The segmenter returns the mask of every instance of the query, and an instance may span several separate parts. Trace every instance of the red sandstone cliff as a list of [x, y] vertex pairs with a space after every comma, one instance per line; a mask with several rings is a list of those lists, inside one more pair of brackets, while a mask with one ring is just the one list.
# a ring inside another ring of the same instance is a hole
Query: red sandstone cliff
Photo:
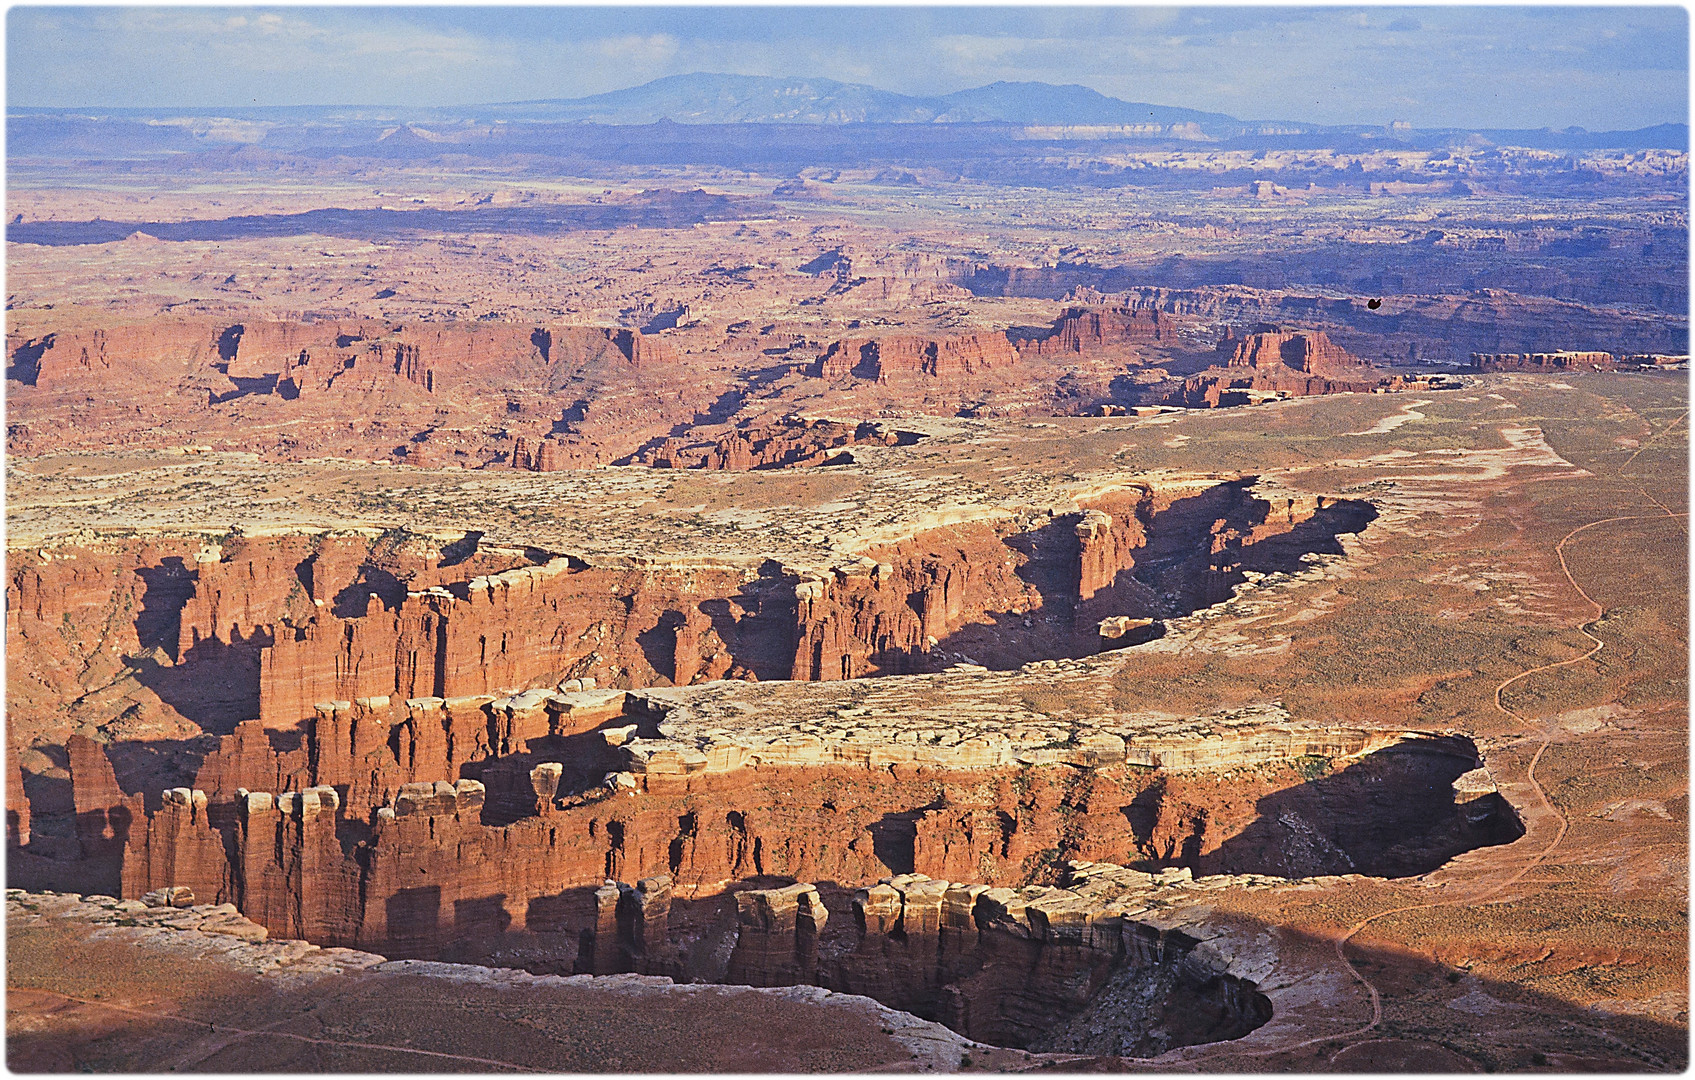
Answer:
[[1579, 370], [1616, 370], [1619, 361], [1613, 354], [1605, 352], [1576, 352], [1565, 351], [1546, 353], [1506, 353], [1494, 354], [1474, 353], [1470, 356], [1472, 369], [1485, 371], [1561, 372]]
[[[261, 659], [259, 715], [269, 727], [286, 727], [311, 714], [316, 702], [386, 696], [400, 699], [484, 694], [592, 675], [606, 684], [647, 685], [699, 678], [706, 669], [719, 676], [730, 667], [729, 651], [694, 606], [699, 600], [735, 595], [744, 583], [741, 572], [726, 568], [677, 568], [614, 565], [584, 568], [561, 556], [542, 566], [521, 568], [473, 580], [465, 585], [410, 593], [392, 610], [373, 600], [363, 613], [347, 619], [322, 611], [278, 637]], [[724, 630], [730, 634], [746, 612], [732, 604]], [[652, 632], [670, 639], [662, 654], [651, 651]]]
[[1192, 407], [1214, 407], [1245, 403], [1257, 396], [1297, 397], [1349, 392], [1368, 392], [1382, 383], [1382, 376], [1367, 362], [1336, 346], [1324, 332], [1288, 329], [1260, 323], [1248, 331], [1228, 330], [1216, 348], [1225, 364], [1188, 377], [1182, 386], [1167, 396], [1168, 403]]
[[1054, 322], [1051, 329], [1044, 335], [1018, 341], [1019, 350], [1023, 355], [1053, 358], [1136, 346], [1163, 340], [1169, 336], [1172, 319], [1161, 310], [1124, 307], [1068, 308]]
[[133, 325], [52, 333], [30, 340], [8, 338], [8, 355], [15, 355], [20, 349], [34, 357], [35, 374], [32, 385], [40, 389], [60, 391], [94, 387], [175, 385], [184, 376], [217, 358], [217, 327], [205, 321], [166, 318]]
[[[643, 426], [670, 426], [707, 408], [719, 392], [683, 372], [671, 346], [628, 329], [465, 322], [392, 324], [368, 320], [226, 323], [213, 320], [161, 318], [138, 324], [8, 336], [12, 411], [8, 439], [13, 452], [41, 453], [56, 449], [158, 444], [165, 440], [226, 445], [288, 459], [331, 454], [391, 458], [420, 465], [513, 463], [513, 439], [540, 440], [575, 434], [572, 424], [635, 449], [643, 437], [620, 412], [639, 411]], [[562, 445], [528, 468], [555, 468], [610, 458]], [[679, 386], [680, 394], [655, 400], [631, 384], [638, 370]], [[503, 429], [487, 431], [488, 416], [502, 417]], [[555, 401], [567, 387], [585, 397]]]
[[[1351, 865], [1299, 838], [1317, 829], [1364, 866], [1457, 811], [1450, 791], [1427, 772], [1450, 778], [1476, 765], [1458, 743], [1437, 757], [1399, 753], [1310, 789], [1293, 765], [1267, 766], [1232, 776], [1104, 764], [1080, 787], [1073, 770], [1023, 767], [994, 774], [913, 766], [746, 767], [725, 772], [649, 772], [640, 798], [601, 787], [557, 800], [552, 795], [560, 771], [577, 767], [554, 736], [532, 721], [523, 740], [486, 746], [466, 763], [497, 784], [522, 778], [530, 809], [515, 817], [497, 807], [501, 790], [472, 779], [385, 780], [386, 795], [334, 782], [337, 771], [400, 768], [394, 732], [419, 714], [377, 709], [349, 718], [377, 728], [349, 745], [324, 732], [325, 715], [313, 720], [304, 742], [319, 749], [289, 793], [236, 793], [215, 799], [185, 788], [166, 794], [163, 808], [132, 830], [123, 874], [126, 895], [169, 885], [188, 885], [199, 899], [230, 898], [276, 933], [428, 956], [467, 935], [580, 926], [597, 908], [586, 901], [607, 880], [667, 875], [682, 896], [711, 895], [754, 875], [854, 883], [901, 870], [1016, 885], [1039, 875], [1055, 851], [1101, 861], [1174, 860], [1219, 871], [1258, 865], [1297, 875]], [[1348, 815], [1370, 791], [1394, 823]], [[770, 947], [745, 965], [766, 969], [783, 954]], [[758, 925], [780, 937], [795, 924], [766, 918]], [[250, 739], [242, 754], [276, 754]]]
[[948, 377], [976, 374], [1017, 364], [1019, 355], [1005, 335], [974, 334], [955, 338], [933, 339], [904, 335], [876, 338], [850, 338], [832, 343], [816, 363], [814, 374], [827, 379], [837, 379], [848, 376], [880, 382], [896, 376], [913, 375]]

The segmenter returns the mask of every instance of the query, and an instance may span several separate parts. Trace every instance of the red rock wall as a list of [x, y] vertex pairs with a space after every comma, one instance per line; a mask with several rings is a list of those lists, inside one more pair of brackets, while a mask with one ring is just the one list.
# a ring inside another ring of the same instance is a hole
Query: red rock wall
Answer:
[[286, 727], [311, 714], [317, 702], [384, 696], [399, 698], [451, 697], [512, 691], [584, 676], [631, 685], [671, 684], [681, 671], [686, 683], [709, 671], [721, 676], [733, 666], [730, 651], [698, 609], [699, 601], [734, 596], [744, 583], [739, 571], [704, 568], [573, 568], [562, 557], [543, 567], [516, 570], [477, 580], [458, 595], [413, 594], [392, 612], [373, 603], [363, 617], [343, 619], [321, 612], [264, 652], [260, 666], [260, 716], [269, 727]]
[[157, 319], [146, 323], [54, 333], [32, 341], [8, 339], [8, 353], [33, 345], [41, 348], [34, 387], [55, 391], [112, 384], [130, 384], [132, 380], [151, 385], [173, 384], [186, 373], [215, 359], [218, 328], [205, 320]]
[[893, 376], [918, 375], [945, 377], [975, 374], [1007, 367], [1018, 362], [1019, 354], [1004, 334], [974, 334], [954, 338], [936, 339], [902, 335], [874, 339], [866, 338], [844, 339], [831, 344], [814, 368], [814, 373], [823, 378], [836, 379], [850, 375], [882, 382]]
[[1136, 346], [1163, 340], [1169, 334], [1171, 318], [1159, 310], [1125, 308], [1069, 308], [1057, 318], [1047, 335], [1018, 343], [1023, 355], [1055, 358]]
[[347, 929], [358, 924], [360, 903], [358, 864], [347, 858], [337, 835], [337, 816], [333, 810], [309, 811], [297, 805], [285, 811], [268, 799], [253, 804], [243, 800], [237, 807], [238, 823], [233, 830], [239, 857], [231, 861], [229, 878], [232, 900], [250, 918], [266, 926], [274, 936], [302, 939], [331, 946], [350, 946], [355, 938]]
[[1287, 369], [1309, 375], [1355, 377], [1371, 368], [1369, 364], [1338, 346], [1322, 331], [1284, 329], [1268, 324], [1261, 324], [1244, 333], [1232, 328], [1228, 329], [1216, 348], [1218, 352], [1229, 357], [1225, 366], [1232, 368]]
[[[538, 442], [563, 418], [557, 404], [550, 416], [524, 414], [575, 383], [596, 406], [593, 426], [619, 445], [644, 438], [621, 413], [639, 413], [637, 428], [673, 424], [694, 414], [721, 391], [676, 372], [678, 357], [669, 344], [626, 329], [471, 322], [394, 324], [372, 321], [227, 323], [166, 318], [139, 324], [8, 336], [14, 388], [7, 446], [15, 453], [42, 453], [61, 448], [157, 447], [162, 429], [179, 442], [207, 443], [291, 459], [320, 456], [388, 457], [413, 463], [484, 465], [512, 460], [506, 434], [485, 431], [480, 419], [493, 414]], [[656, 370], [679, 390], [660, 399], [629, 391], [629, 374], [636, 369]], [[550, 468], [619, 456], [596, 444], [530, 467]]]
[[20, 549], [8, 552], [7, 598], [6, 698], [8, 730], [15, 745], [26, 746], [42, 737], [61, 745], [73, 727], [65, 707], [112, 684], [124, 671], [124, 658], [158, 646], [167, 657], [178, 637], [174, 609], [192, 589], [191, 574], [183, 569], [200, 545], [196, 540], [162, 540], [55, 550], [45, 554]]
[[[168, 805], [133, 834], [123, 876], [126, 896], [175, 883], [193, 887], [197, 896], [236, 900], [245, 914], [282, 935], [315, 925], [308, 939], [427, 957], [468, 932], [556, 928], [553, 913], [573, 891], [594, 889], [606, 880], [670, 874], [682, 896], [715, 895], [737, 880], [757, 876], [856, 883], [912, 869], [935, 876], [1020, 884], [1039, 874], [1062, 845], [1075, 857], [1136, 862], [1160, 844], [1161, 829], [1187, 830], [1174, 850], [1191, 855], [1213, 847], [1254, 819], [1256, 798], [1291, 781], [1292, 774], [1259, 781], [1161, 778], [1133, 768], [1098, 769], [1081, 788], [1075, 769], [1024, 769], [1020, 777], [896, 767], [893, 772], [837, 768], [753, 769], [702, 777], [650, 778], [647, 796], [580, 799], [503, 826], [483, 825], [475, 809], [437, 810], [377, 818], [370, 828], [347, 817], [357, 803], [304, 822], [299, 812], [221, 825], [235, 855], [226, 860], [220, 830], [207, 824], [204, 808]], [[367, 851], [355, 857], [336, 844], [336, 820], [349, 837], [369, 836]], [[1158, 795], [1146, 822], [1121, 808], [1148, 806], [1150, 790]]]
[[[214, 640], [229, 645], [270, 637], [273, 628], [283, 621], [302, 621], [315, 612], [312, 596], [296, 569], [313, 557], [314, 540], [309, 537], [285, 537], [256, 543], [238, 542], [226, 545], [219, 558], [210, 554], [187, 564], [195, 571], [194, 592], [182, 611], [176, 655], [180, 660], [203, 640]], [[353, 549], [363, 556], [364, 543], [332, 544], [328, 546]], [[324, 590], [335, 588], [331, 573], [319, 573]]]
[[225, 536], [220, 547], [195, 538], [142, 540], [10, 552], [7, 583], [8, 723], [16, 745], [46, 741], [60, 746], [77, 726], [105, 726], [125, 716], [127, 726], [145, 725], [157, 738], [191, 732], [198, 726], [217, 728], [259, 715], [259, 652], [281, 628], [286, 637], [324, 612], [333, 617], [338, 597], [347, 592], [362, 608], [369, 588], [403, 599], [407, 587], [422, 589], [529, 562], [516, 554], [476, 553], [442, 568], [438, 545], [418, 539], [296, 536], [258, 539]]
[[1336, 345], [1322, 331], [1288, 330], [1269, 324], [1260, 324], [1243, 333], [1229, 328], [1217, 346], [1219, 355], [1227, 358], [1224, 365], [1193, 375], [1167, 396], [1167, 403], [1192, 408], [1212, 408], [1241, 403], [1252, 393], [1299, 397], [1348, 392], [1369, 392], [1385, 380], [1371, 365]]
[[1031, 642], [1034, 649], [1074, 648], [1072, 638], [1081, 633], [1084, 652], [1092, 651], [1096, 621], [1108, 614], [1146, 615], [1148, 592], [1128, 578], [1138, 549], [1145, 543], [1144, 520], [1152, 513], [1152, 494], [1139, 489], [1098, 500], [1099, 509], [1062, 517], [1041, 531], [1026, 534], [1017, 522], [979, 523], [932, 530], [892, 546], [869, 550], [863, 567], [799, 586], [799, 636], [791, 679], [826, 680], [927, 670], [925, 656], [960, 630], [973, 626], [994, 627], [998, 619], [1040, 612], [1050, 615], [1063, 609], [1065, 625], [1056, 631], [1064, 641]]
[[1476, 370], [1493, 371], [1559, 372], [1577, 370], [1616, 370], [1618, 361], [1613, 354], [1605, 352], [1555, 352], [1551, 353], [1471, 354], [1471, 366]]
[[1025, 560], [1002, 542], [1016, 530], [1008, 522], [998, 526], [979, 524], [931, 530], [914, 539], [867, 552], [867, 563], [855, 571], [839, 571], [830, 578], [797, 587], [799, 636], [791, 678], [803, 680], [831, 680], [923, 670], [923, 655], [963, 623], [984, 618], [991, 612], [1040, 608], [1041, 593], [1017, 574]]
[[[1315, 786], [1293, 765], [1257, 765], [1225, 775], [1109, 765], [1087, 770], [1058, 766], [966, 771], [898, 764], [887, 768], [754, 766], [723, 773], [646, 773], [640, 796], [593, 783], [617, 758], [586, 728], [643, 722], [639, 714], [580, 716], [518, 702], [356, 706], [319, 713], [306, 727], [299, 750], [272, 748], [261, 730], [245, 725], [207, 761], [209, 792], [168, 794], [162, 810], [132, 827], [122, 879], [127, 896], [168, 885], [189, 885], [198, 897], [236, 898], [245, 913], [281, 933], [306, 931], [311, 940], [428, 956], [467, 934], [528, 929], [555, 931], [604, 880], [669, 875], [679, 897], [712, 896], [752, 876], [858, 884], [906, 871], [994, 885], [1019, 885], [1044, 878], [1059, 857], [1126, 863], [1176, 860], [1209, 872], [1321, 873], [1393, 855], [1424, 830], [1444, 844], [1443, 814], [1468, 814], [1453, 804], [1446, 782], [1477, 763], [1460, 744], [1376, 755]], [[275, 797], [276, 817], [257, 818], [273, 798], [230, 792], [230, 784], [275, 776], [296, 794]], [[537, 761], [560, 762], [578, 795], [555, 796]], [[441, 761], [454, 772], [428, 774]]]
[[[124, 857], [121, 880], [124, 897], [139, 897], [152, 889], [175, 885], [192, 888], [197, 903], [234, 902], [237, 898], [232, 879], [233, 868], [227, 855], [223, 835], [209, 820], [208, 803], [202, 798], [166, 802], [155, 815], [145, 816], [140, 795], [129, 796], [128, 804], [134, 816]], [[227, 816], [230, 806], [220, 808]]]
[[71, 736], [67, 744], [78, 839], [85, 857], [101, 857], [121, 851], [125, 845], [131, 823], [131, 812], [102, 745], [80, 733]]
[[668, 345], [632, 330], [566, 326], [542, 327], [520, 324], [464, 322], [392, 324], [370, 321], [340, 321], [320, 323], [268, 322], [244, 324], [237, 335], [232, 327], [213, 332], [233, 335], [237, 343], [228, 367], [230, 376], [257, 377], [272, 373], [285, 374], [298, 367], [333, 369], [366, 356], [372, 369], [386, 369], [400, 378], [424, 386], [431, 371], [447, 374], [455, 386], [474, 380], [478, 374], [523, 373], [552, 365], [570, 366], [614, 349], [626, 361], [639, 365], [675, 361], [675, 355]]

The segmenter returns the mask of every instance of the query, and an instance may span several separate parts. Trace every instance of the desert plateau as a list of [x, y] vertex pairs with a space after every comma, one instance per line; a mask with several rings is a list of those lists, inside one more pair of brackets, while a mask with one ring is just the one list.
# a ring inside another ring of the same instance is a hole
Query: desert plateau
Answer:
[[[603, 92], [467, 97], [494, 105], [370, 98], [49, 100], [53, 83], [9, 82], [6, 211], [6, 1056], [15, 1072], [1679, 1072], [1688, 1068], [1688, 110], [1606, 130], [1505, 123], [1262, 121], [1109, 95], [1066, 80], [944, 79], [931, 91], [808, 75], [635, 72]], [[312, 21], [471, 42], [490, 9], [193, 9], [36, 9], [9, 16], [10, 63], [67, 24], [92, 43], [186, 18], [215, 37], [267, 30], [285, 51]], [[1402, 35], [1537, 16], [1529, 9], [1422, 9]], [[995, 14], [1032, 41], [1036, 22], [1152, 18], [1116, 8]], [[634, 9], [526, 9], [536, 31], [575, 19], [646, 26]], [[1259, 8], [1269, 33], [1332, 13]], [[772, 27], [865, 14], [772, 8]], [[1191, 42], [1234, 9], [1181, 9]], [[1686, 14], [1615, 9], [1668, 23], [1688, 48]], [[701, 27], [753, 16], [696, 8]], [[1359, 16], [1383, 35], [1399, 8]]]

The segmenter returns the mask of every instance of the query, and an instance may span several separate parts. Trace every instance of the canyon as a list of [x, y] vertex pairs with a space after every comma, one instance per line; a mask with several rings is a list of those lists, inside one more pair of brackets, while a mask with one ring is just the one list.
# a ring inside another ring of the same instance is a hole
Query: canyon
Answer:
[[567, 682], [625, 689], [698, 683], [722, 678], [819, 680], [936, 670], [976, 657], [996, 667], [1099, 652], [1126, 618], [1157, 634], [1157, 622], [1225, 600], [1246, 575], [1299, 569], [1306, 554], [1336, 550], [1336, 536], [1362, 529], [1376, 514], [1366, 502], [1256, 490], [1253, 477], [1226, 479], [1201, 475], [1101, 492], [1065, 508], [1000, 508], [990, 517], [865, 545], [822, 566], [751, 559], [588, 557], [482, 543], [474, 533], [444, 543], [418, 534], [182, 537], [20, 552], [8, 581], [8, 639], [13, 649], [13, 731], [32, 740], [55, 712], [89, 713], [101, 727], [137, 709], [153, 709], [219, 734], [248, 719], [280, 731], [312, 717], [317, 702], [371, 698], [456, 698]]
[[15, 1069], [834, 1071], [1671, 1071], [1687, 1064], [1687, 152], [1648, 130], [1613, 148], [1586, 134], [1385, 132], [1268, 132], [1160, 125], [928, 124], [453, 123], [360, 111], [313, 122], [261, 116], [259, 143], [217, 145], [225, 129], [30, 112], [8, 169], [6, 700], [8, 1064]]
[[[1359, 588], [1389, 573], [1429, 575], [1429, 563], [1407, 557], [1527, 480], [1576, 485], [1586, 473], [1501, 419], [1464, 454], [1432, 453], [1395, 394], [1294, 397], [1262, 406], [1077, 419], [1052, 431], [989, 418], [918, 424], [843, 447], [864, 459], [804, 469], [653, 468], [621, 501], [591, 476], [497, 468], [501, 485], [570, 483], [596, 512], [546, 542], [520, 519], [468, 533], [421, 515], [411, 527], [278, 528], [240, 510], [280, 477], [187, 489], [186, 523], [249, 518], [250, 528], [112, 528], [92, 495], [129, 489], [84, 473], [78, 529], [15, 537], [8, 574], [10, 877], [15, 885], [192, 905], [196, 922], [341, 950], [564, 979], [652, 978], [674, 985], [756, 985], [864, 996], [1009, 1052], [1171, 1058], [1318, 1024], [1267, 981], [1252, 920], [1313, 896], [1361, 895], [1492, 873], [1548, 827], [1501, 731], [1441, 719], [1442, 672], [1463, 661], [1438, 638], [1404, 659], [1356, 629], [1363, 658], [1332, 668], [1326, 626], [1386, 594]], [[1415, 447], [1384, 457], [1330, 449], [1252, 473], [1193, 470], [1216, 452], [1175, 437], [1205, 418], [1217, 446], [1295, 408], [1330, 446]], [[681, 512], [722, 484], [745, 516], [770, 482], [811, 484], [820, 475], [859, 510], [789, 509], [798, 539], [748, 549], [745, 534]], [[948, 485], [948, 502], [926, 510], [918, 480], [1002, 461], [1009, 436], [1029, 460], [1051, 451], [1096, 464], [1058, 484]], [[1217, 356], [1304, 375], [1306, 339], [1254, 328]], [[1545, 587], [1507, 584], [1499, 602], [1458, 577], [1438, 586], [1444, 610], [1538, 610]], [[1225, 938], [1203, 938], [1170, 918], [1223, 904], [1237, 922]], [[1488, 419], [1495, 398], [1466, 391], [1414, 407]], [[217, 454], [158, 457], [164, 468], [301, 470], [302, 464], [220, 465]], [[669, 524], [669, 540], [618, 545], [652, 511]], [[64, 496], [34, 480], [19, 488], [21, 523], [35, 498], [63, 508]], [[1527, 410], [1555, 403], [1552, 391], [1499, 382]], [[1449, 929], [1436, 955], [1477, 954], [1485, 945]], [[1111, 904], [1086, 889], [1094, 865], [1116, 882]], [[1299, 948], [1279, 962], [1332, 970]], [[1152, 437], [1159, 464], [1125, 457]], [[842, 439], [857, 428], [790, 426]]]
[[[1033, 1046], [1126, 971], [1150, 967], [1172, 1034], [1132, 1038], [1146, 1053], [1246, 1033], [1269, 1015], [1250, 985], [1220, 971], [1185, 972], [1183, 948], [1102, 937], [1091, 954], [1032, 924], [1001, 926], [1018, 888], [1066, 880], [1068, 860], [1123, 860], [1162, 874], [1308, 876], [1355, 871], [1401, 877], [1524, 831], [1492, 786], [1455, 786], [1483, 764], [1468, 740], [1289, 724], [1275, 712], [1215, 718], [1210, 733], [1185, 725], [1092, 724], [1056, 718], [1044, 665], [1097, 661], [1270, 575], [1312, 573], [1306, 562], [1377, 516], [1368, 503], [1277, 493], [1244, 479], [1191, 476], [1097, 492], [1070, 512], [1000, 514], [871, 546], [830, 568], [584, 558], [400, 534], [190, 538], [42, 549], [14, 563], [8, 597], [10, 655], [52, 660], [13, 670], [12, 734], [50, 747], [61, 736], [48, 718], [68, 706], [116, 736], [146, 711], [124, 683], [148, 688], [154, 710], [202, 732], [192, 784], [159, 789], [160, 762], [73, 732], [66, 741], [72, 829], [57, 836], [14, 823], [15, 880], [53, 879], [55, 858], [116, 894], [228, 905], [271, 935], [398, 957], [481, 959], [493, 948], [547, 956], [534, 971], [655, 974], [757, 985], [813, 984], [869, 996], [1001, 1046]], [[959, 732], [859, 723], [815, 693], [748, 713], [734, 688], [893, 680], [916, 703], [980, 685], [978, 656], [1003, 672], [1023, 715]], [[918, 912], [867, 914], [897, 887], [920, 881], [940, 904], [948, 881], [970, 883], [969, 902], [948, 918], [968, 944]], [[1005, 1004], [1011, 972], [1030, 966], [1060, 981], [1022, 1004]], [[800, 956], [787, 903], [805, 895], [816, 929]], [[53, 799], [45, 775], [14, 792], [21, 815]], [[91, 695], [89, 677], [117, 652], [128, 668]], [[826, 883], [821, 895], [765, 886], [773, 879]], [[713, 957], [732, 915], [741, 929], [728, 959]], [[1068, 991], [1080, 964], [1093, 974]]]
[[[1063, 308], [1048, 327], [930, 338], [903, 335], [840, 339], [824, 344], [777, 334], [778, 345], [739, 353], [699, 334], [647, 334], [629, 328], [552, 325], [375, 322], [364, 320], [233, 323], [176, 317], [119, 325], [8, 327], [8, 380], [28, 419], [8, 423], [8, 445], [14, 453], [40, 454], [105, 446], [148, 446], [163, 431], [188, 444], [253, 451], [278, 461], [342, 454], [411, 465], [558, 471], [605, 463], [740, 469], [818, 464], [857, 442], [914, 437], [858, 423], [798, 415], [850, 392], [935, 415], [1065, 415], [1161, 404], [1208, 408], [1277, 396], [1431, 387], [1429, 378], [1388, 375], [1332, 344], [1324, 333], [1269, 327], [1292, 360], [1262, 363], [1259, 352], [1229, 359], [1227, 376], [1208, 369], [1176, 384], [1166, 367], [1193, 368], [1205, 360], [1171, 352], [1174, 319], [1158, 309], [1131, 305]], [[1228, 329], [1215, 351], [1230, 354], [1239, 344]]]

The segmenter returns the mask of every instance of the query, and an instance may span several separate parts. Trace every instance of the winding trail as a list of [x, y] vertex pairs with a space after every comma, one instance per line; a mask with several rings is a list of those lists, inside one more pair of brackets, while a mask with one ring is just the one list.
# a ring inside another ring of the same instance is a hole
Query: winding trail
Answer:
[[[1556, 733], [1551, 727], [1543, 732], [1542, 740], [1526, 769], [1525, 778], [1544, 808], [1559, 822], [1552, 840], [1509, 877], [1464, 896], [1385, 909], [1356, 922], [1335, 939], [1334, 950], [1340, 962], [1367, 991], [1371, 1002], [1371, 1019], [1353, 1030], [1315, 1037], [1267, 1049], [1250, 1051], [1230, 1050], [1217, 1043], [1218, 1049], [1181, 1059], [1186, 1066], [1221, 1056], [1263, 1058], [1340, 1040], [1355, 1040], [1376, 1030], [1383, 1020], [1382, 993], [1346, 956], [1346, 946], [1361, 930], [1378, 920], [1394, 914], [1481, 903], [1515, 885], [1545, 861], [1564, 840], [1569, 826], [1567, 818], [1555, 807], [1535, 772]], [[1554, 547], [1562, 573], [1574, 592], [1593, 608], [1593, 614], [1575, 628], [1593, 643], [1590, 649], [1578, 656], [1533, 667], [1505, 679], [1493, 689], [1494, 708], [1518, 724], [1530, 727], [1532, 721], [1509, 708], [1503, 701], [1503, 693], [1514, 684], [1539, 673], [1574, 665], [1588, 660], [1604, 649], [1604, 642], [1589, 631], [1589, 627], [1603, 615], [1606, 609], [1576, 582], [1565, 556], [1565, 546], [1580, 534], [1603, 525], [1628, 521], [1688, 518], [1688, 513], [1675, 513], [1650, 498], [1666, 512], [1659, 514], [1621, 515], [1593, 521], [1570, 530]], [[1632, 1048], [1664, 1068], [1666, 1064], [1640, 1048]], [[1351, 1042], [1329, 1058], [1333, 1062], [1344, 1051], [1359, 1043]]]
[[[1543, 863], [1563, 841], [1570, 825], [1567, 818], [1551, 802], [1535, 771], [1556, 733], [1549, 726], [1526, 769], [1526, 779], [1546, 811], [1559, 822], [1551, 842], [1509, 877], [1467, 896], [1387, 909], [1357, 922], [1335, 941], [1336, 955], [1360, 983], [1366, 987], [1372, 1001], [1372, 1019], [1359, 1029], [1321, 1039], [1314, 1039], [1282, 1049], [1292, 1049], [1338, 1039], [1351, 1039], [1372, 1032], [1382, 1021], [1381, 991], [1345, 956], [1345, 945], [1365, 927], [1383, 917], [1406, 912], [1480, 903], [1519, 883], [1528, 873]], [[1571, 540], [1590, 529], [1616, 522], [1688, 517], [1668, 510], [1660, 515], [1622, 515], [1594, 521], [1570, 530], [1554, 547], [1561, 570], [1571, 588], [1594, 609], [1592, 616], [1575, 628], [1593, 643], [1590, 649], [1578, 656], [1530, 668], [1502, 681], [1494, 688], [1493, 699], [1496, 710], [1523, 726], [1533, 722], [1510, 708], [1503, 702], [1503, 693], [1512, 685], [1534, 675], [1587, 661], [1604, 649], [1604, 642], [1589, 631], [1589, 627], [1603, 615], [1606, 609], [1576, 582], [1566, 558], [1565, 547]]]
[[[1563, 841], [1569, 828], [1569, 820], [1553, 805], [1535, 772], [1555, 733], [1550, 725], [1526, 769], [1525, 778], [1545, 810], [1559, 822], [1552, 840], [1513, 874], [1495, 884], [1464, 897], [1387, 909], [1360, 920], [1335, 940], [1336, 955], [1370, 995], [1372, 1010], [1370, 1021], [1354, 1031], [1293, 1044], [1273, 1052], [1280, 1052], [1339, 1039], [1353, 1039], [1377, 1029], [1382, 1020], [1382, 993], [1345, 955], [1346, 944], [1369, 924], [1392, 914], [1485, 902], [1523, 879], [1529, 872], [1542, 864]], [[1565, 548], [1578, 535], [1596, 527], [1626, 521], [1688, 518], [1688, 514], [1674, 512], [1632, 479], [1631, 483], [1663, 513], [1650, 515], [1622, 515], [1596, 520], [1572, 529], [1554, 546], [1561, 570], [1571, 589], [1593, 608], [1593, 614], [1575, 628], [1593, 643], [1590, 649], [1578, 656], [1530, 668], [1500, 682], [1492, 692], [1495, 709], [1520, 725], [1530, 726], [1532, 721], [1506, 706], [1502, 695], [1512, 685], [1537, 674], [1585, 662], [1603, 650], [1605, 643], [1588, 629], [1605, 614], [1605, 608], [1577, 582], [1566, 559]], [[1680, 425], [1690, 415], [1687, 409], [1665, 427], [1654, 433], [1629, 457], [1619, 471], [1619, 477], [1654, 442]], [[1687, 527], [1680, 519], [1679, 526], [1687, 537]]]

